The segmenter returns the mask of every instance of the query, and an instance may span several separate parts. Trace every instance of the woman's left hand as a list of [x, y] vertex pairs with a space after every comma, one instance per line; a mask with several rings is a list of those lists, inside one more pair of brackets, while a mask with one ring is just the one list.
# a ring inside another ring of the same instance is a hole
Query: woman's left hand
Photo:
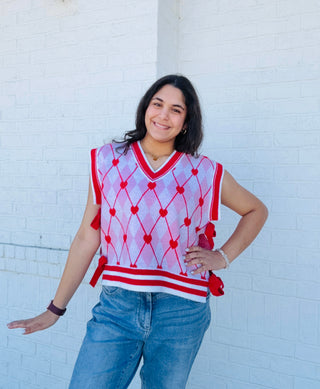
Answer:
[[187, 249], [184, 261], [187, 267], [195, 266], [199, 267], [191, 272], [194, 275], [202, 273], [206, 271], [211, 271], [209, 270], [215, 271], [223, 269], [226, 267], [226, 263], [224, 259], [220, 253], [216, 251], [207, 250], [198, 246], [194, 246]]

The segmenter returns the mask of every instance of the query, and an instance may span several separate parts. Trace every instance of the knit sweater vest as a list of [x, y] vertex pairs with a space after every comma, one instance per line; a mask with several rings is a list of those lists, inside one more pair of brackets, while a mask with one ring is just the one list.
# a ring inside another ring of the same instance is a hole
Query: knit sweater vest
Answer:
[[91, 179], [95, 204], [101, 204], [101, 244], [100, 251], [103, 259], [100, 266], [103, 271], [102, 284], [116, 286], [134, 291], [155, 292], [163, 292], [204, 303], [207, 297], [209, 272], [196, 275], [191, 274], [192, 268], [184, 266], [184, 256], [187, 248], [198, 244], [199, 235], [204, 232], [207, 224], [211, 221], [218, 220], [220, 216], [220, 197], [223, 172], [222, 165], [204, 156], [194, 157], [188, 154], [175, 151], [158, 170], [153, 171], [138, 141], [131, 145], [127, 153], [123, 153], [123, 149], [119, 149], [119, 144], [107, 144], [91, 151]]

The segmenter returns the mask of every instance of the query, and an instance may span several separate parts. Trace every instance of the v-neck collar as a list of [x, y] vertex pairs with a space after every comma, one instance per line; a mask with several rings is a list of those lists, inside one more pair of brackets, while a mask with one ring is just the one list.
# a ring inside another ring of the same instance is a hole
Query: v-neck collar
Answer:
[[173, 152], [168, 158], [164, 164], [158, 169], [154, 170], [149, 163], [145, 154], [141, 146], [140, 142], [136, 142], [131, 145], [136, 160], [139, 166], [144, 173], [149, 179], [153, 181], [158, 179], [162, 177], [168, 173], [176, 164], [182, 156], [184, 154], [175, 150]]

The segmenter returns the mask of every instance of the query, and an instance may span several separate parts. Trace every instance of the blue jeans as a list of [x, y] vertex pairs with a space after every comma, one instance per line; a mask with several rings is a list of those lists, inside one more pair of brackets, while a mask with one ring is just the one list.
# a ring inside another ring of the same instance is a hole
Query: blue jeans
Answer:
[[103, 286], [99, 302], [93, 309], [93, 318], [88, 322], [86, 335], [82, 344], [74, 370], [69, 389], [124, 389], [128, 387], [136, 372], [142, 357], [143, 365], [140, 372], [141, 380], [143, 389], [181, 389], [185, 388], [189, 373], [202, 341], [204, 334], [210, 323], [211, 316], [208, 296], [206, 303], [201, 303], [164, 293], [157, 293], [135, 292], [116, 287], [109, 287]]

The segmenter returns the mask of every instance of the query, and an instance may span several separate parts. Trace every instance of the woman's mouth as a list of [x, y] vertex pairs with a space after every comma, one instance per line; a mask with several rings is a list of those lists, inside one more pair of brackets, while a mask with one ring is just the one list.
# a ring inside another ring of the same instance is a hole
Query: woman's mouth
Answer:
[[170, 128], [169, 126], [163, 125], [159, 123], [155, 122], [153, 122], [154, 126], [159, 128], [162, 129], [166, 130]]

